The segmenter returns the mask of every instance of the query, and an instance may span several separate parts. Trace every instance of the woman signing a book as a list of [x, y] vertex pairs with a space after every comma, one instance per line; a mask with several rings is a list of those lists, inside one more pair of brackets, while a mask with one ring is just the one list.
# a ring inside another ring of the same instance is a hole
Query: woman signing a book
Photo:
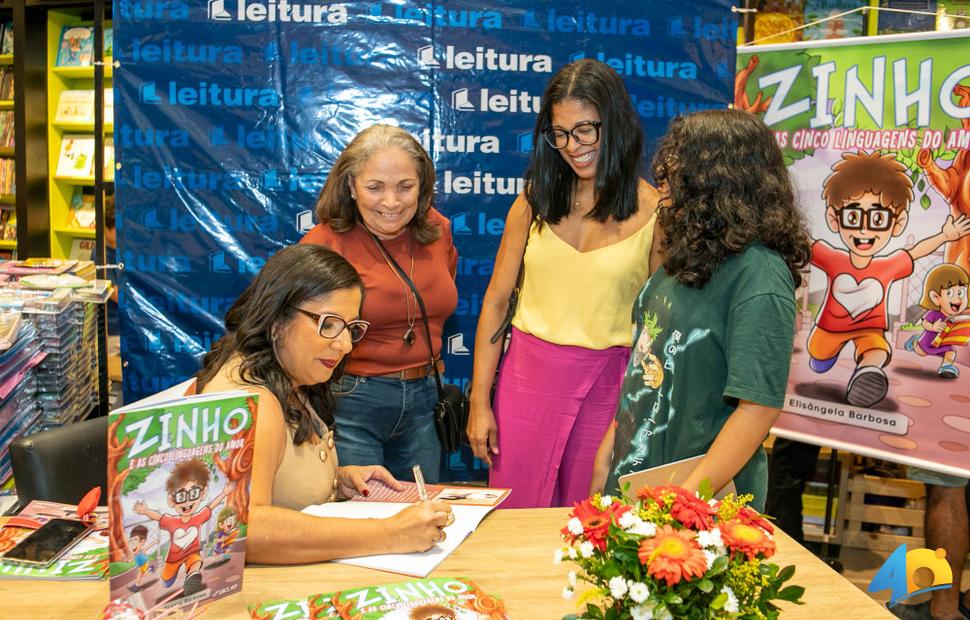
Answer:
[[291, 564], [378, 553], [423, 551], [443, 540], [452, 509], [444, 502], [420, 502], [387, 519], [350, 520], [315, 517], [300, 512], [304, 507], [358, 494], [368, 495], [368, 480], [380, 481], [399, 491], [402, 485], [381, 465], [339, 467], [334, 444], [334, 401], [328, 382], [340, 376], [348, 354], [367, 331], [368, 323], [360, 319], [363, 284], [355, 269], [337, 253], [316, 244], [287, 247], [270, 258], [255, 279], [232, 306], [225, 317], [226, 335], [213, 346], [196, 378], [199, 393], [243, 388], [259, 396], [250, 498], [247, 562]]
[[761, 445], [783, 405], [794, 337], [795, 290], [801, 283], [800, 271], [809, 261], [809, 239], [802, 216], [795, 204], [787, 169], [771, 131], [756, 116], [737, 110], [711, 110], [675, 118], [655, 155], [653, 168], [661, 195], [658, 216], [664, 261], [642, 289], [634, 307], [636, 332], [633, 356], [625, 374], [616, 419], [598, 450], [592, 491], [616, 492], [619, 476], [705, 454], [682, 486], [695, 491], [706, 478], [718, 490], [733, 479], [738, 493], [753, 493], [753, 505], [763, 511], [767, 484], [766, 458]]

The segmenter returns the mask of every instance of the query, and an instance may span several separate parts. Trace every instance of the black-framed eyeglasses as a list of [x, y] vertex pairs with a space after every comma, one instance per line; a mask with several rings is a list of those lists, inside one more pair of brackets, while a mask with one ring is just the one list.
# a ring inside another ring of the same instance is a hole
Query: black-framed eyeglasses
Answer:
[[318, 334], [322, 337], [330, 339], [336, 338], [346, 329], [347, 329], [353, 343], [359, 342], [364, 336], [369, 326], [369, 322], [362, 320], [358, 320], [346, 321], [342, 318], [336, 315], [330, 314], [317, 314], [295, 305], [291, 306], [317, 322]]
[[892, 210], [880, 207], [869, 209], [868, 210], [857, 207], [844, 207], [839, 212], [840, 225], [843, 228], [851, 230], [860, 230], [864, 228], [869, 230], [878, 231], [884, 231], [891, 228], [895, 216]]
[[568, 144], [570, 136], [579, 144], [587, 146], [595, 144], [599, 141], [601, 121], [584, 121], [579, 123], [569, 130], [558, 128], [549, 128], [542, 131], [543, 138], [550, 147], [558, 150], [565, 148]]
[[195, 501], [201, 496], [202, 488], [198, 486], [191, 486], [188, 490], [180, 489], [173, 493], [173, 498], [176, 503], [181, 504], [190, 501]]

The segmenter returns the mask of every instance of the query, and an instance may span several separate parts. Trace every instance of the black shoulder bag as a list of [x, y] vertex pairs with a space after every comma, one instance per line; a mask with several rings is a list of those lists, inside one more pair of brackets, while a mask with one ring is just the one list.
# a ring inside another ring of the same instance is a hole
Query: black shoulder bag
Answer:
[[412, 291], [419, 307], [427, 339], [430, 363], [434, 373], [438, 395], [438, 400], [434, 409], [435, 428], [444, 453], [452, 453], [458, 451], [462, 443], [467, 443], [466, 429], [469, 413], [468, 399], [458, 386], [443, 383], [434, 355], [431, 332], [425, 306], [421, 296], [412, 280], [391, 255], [377, 236], [369, 232], [382, 253]]

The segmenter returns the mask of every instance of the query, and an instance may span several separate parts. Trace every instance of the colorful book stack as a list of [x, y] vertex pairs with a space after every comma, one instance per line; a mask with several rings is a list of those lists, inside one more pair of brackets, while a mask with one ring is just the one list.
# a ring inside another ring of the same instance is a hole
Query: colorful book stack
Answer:
[[35, 366], [44, 358], [33, 322], [21, 320], [21, 312], [6, 310], [0, 313], [0, 348], [5, 349], [0, 352], [0, 486], [4, 486], [12, 474], [8, 450], [10, 442], [28, 432], [36, 423], [41, 413], [35, 397], [37, 384]]
[[[49, 259], [30, 259], [0, 263], [0, 273], [12, 279], [19, 279], [20, 289], [9, 289], [2, 291], [10, 301], [20, 299], [23, 318], [33, 325], [40, 348], [46, 355], [36, 368], [36, 401], [41, 411], [40, 421], [45, 427], [60, 425], [83, 419], [97, 403], [97, 308], [94, 304], [81, 302], [77, 292], [84, 289], [54, 288], [61, 281], [67, 287], [93, 284], [95, 270], [91, 261], [68, 261]], [[28, 286], [44, 289], [46, 284], [53, 290], [27, 290]]]

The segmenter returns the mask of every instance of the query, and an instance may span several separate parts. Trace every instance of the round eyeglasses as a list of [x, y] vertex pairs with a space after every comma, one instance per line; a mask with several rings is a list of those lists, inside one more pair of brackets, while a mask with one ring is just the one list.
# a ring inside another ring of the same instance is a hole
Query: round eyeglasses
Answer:
[[549, 128], [542, 131], [543, 138], [550, 147], [557, 150], [565, 148], [568, 144], [570, 136], [579, 144], [586, 146], [595, 144], [599, 141], [601, 121], [584, 121], [579, 123], [569, 130], [558, 128]]
[[317, 323], [318, 333], [321, 337], [332, 339], [337, 338], [346, 328], [351, 338], [351, 341], [355, 343], [360, 341], [364, 336], [369, 326], [369, 322], [362, 320], [358, 320], [346, 321], [337, 315], [329, 314], [320, 314], [314, 313], [295, 305], [291, 307], [318, 322]]

